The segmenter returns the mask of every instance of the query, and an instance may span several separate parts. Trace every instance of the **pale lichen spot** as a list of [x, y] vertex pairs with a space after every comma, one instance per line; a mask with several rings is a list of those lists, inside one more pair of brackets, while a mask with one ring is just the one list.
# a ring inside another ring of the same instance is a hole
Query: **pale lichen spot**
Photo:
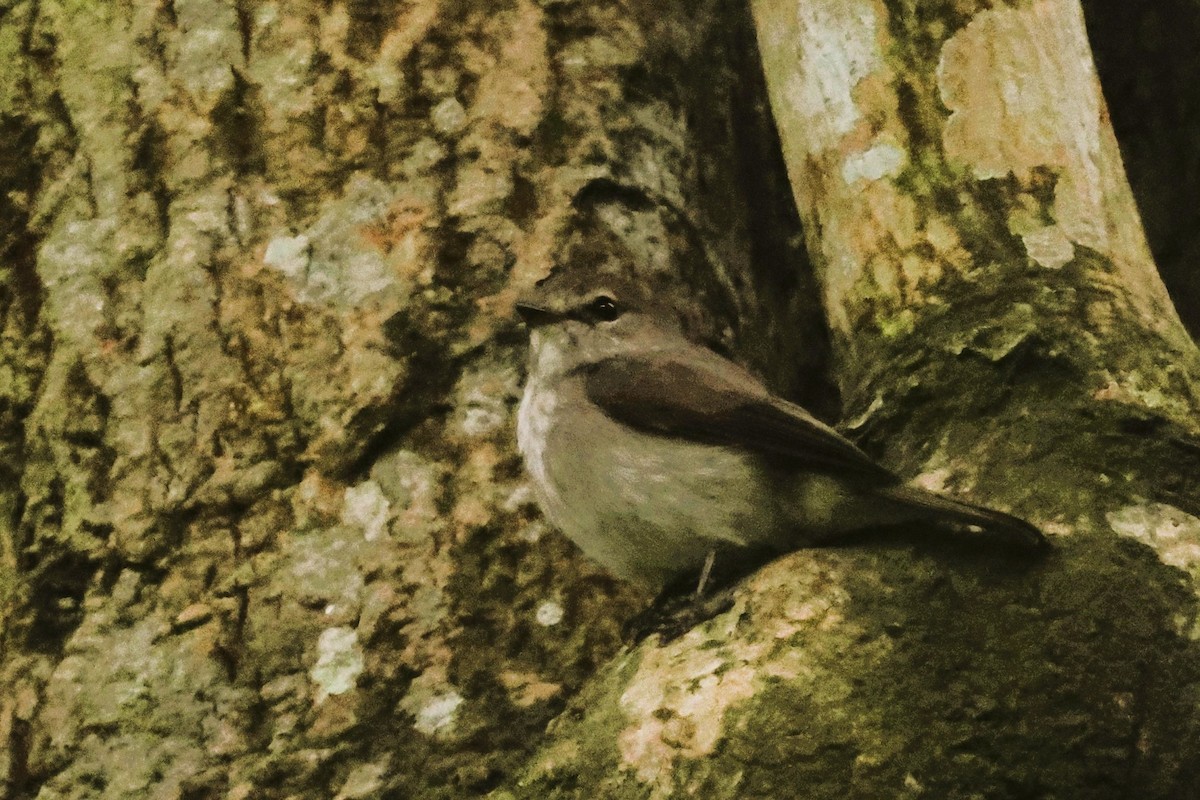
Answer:
[[677, 758], [702, 758], [712, 753], [721, 737], [726, 713], [732, 706], [752, 696], [757, 686], [757, 665], [763, 661], [768, 645], [742, 642], [715, 650], [699, 648], [702, 633], [694, 630], [670, 647], [648, 651], [619, 702], [630, 724], [619, 734], [618, 744], [625, 768], [633, 771], [639, 781], [651, 786], [651, 797], [659, 797], [670, 788], [662, 782]]
[[[617, 737], [617, 771], [636, 782], [637, 796], [659, 800], [680, 794], [679, 775], [706, 775], [705, 766], [728, 742], [743, 742], [764, 710], [759, 701], [781, 683], [812, 696], [817, 713], [839, 715], [861, 689], [844, 680], [835, 669], [843, 653], [824, 644], [830, 641], [851, 641], [880, 655], [871, 662], [884, 664], [886, 650], [892, 647], [890, 636], [869, 636], [859, 623], [845, 619], [850, 597], [835, 560], [817, 553], [792, 556], [786, 566], [761, 570], [749, 578], [731, 609], [672, 642], [656, 646], [653, 639], [617, 659], [613, 667], [625, 687], [616, 704], [625, 721]], [[532, 764], [532, 775], [555, 776], [577, 770], [582, 759], [590, 757], [586, 742], [587, 730], [595, 728], [594, 715], [582, 723], [584, 730], [558, 737]], [[696, 783], [684, 786], [684, 795], [706, 796]], [[757, 623], [751, 627], [744, 624], [744, 616], [753, 605]], [[779, 622], [792, 628], [777, 638], [772, 629]], [[824, 632], [834, 625], [843, 627], [832, 640]], [[731, 787], [740, 783], [736, 772], [728, 775]]]
[[357, 678], [363, 670], [364, 662], [356, 631], [347, 627], [335, 627], [324, 630], [318, 639], [318, 660], [310, 671], [310, 676], [318, 688], [316, 702], [320, 703], [329, 696], [342, 694], [355, 688]]
[[766, 61], [787, 61], [788, 68], [775, 69], [769, 63], [767, 71], [791, 76], [783, 87], [782, 98], [786, 110], [776, 109], [776, 113], [799, 117], [798, 132], [807, 138], [807, 150], [818, 152], [838, 146], [842, 137], [854, 129], [862, 115], [853, 93], [859, 83], [882, 66], [883, 62], [876, 14], [872, 4], [839, 0], [818, 0], [801, 4], [754, 4], [760, 30], [777, 27], [796, 44], [788, 48], [781, 42], [776, 46], [763, 48]]
[[536, 610], [535, 617], [538, 624], [547, 627], [552, 627], [560, 623], [564, 616], [564, 610], [561, 604], [553, 600], [548, 600], [541, 603]]
[[843, 163], [842, 176], [846, 184], [851, 185], [861, 180], [876, 181], [886, 176], [894, 176], [900, 172], [907, 160], [906, 152], [891, 143], [883, 142], [876, 144], [864, 151], [848, 156]]
[[515, 512], [524, 507], [534, 504], [536, 501], [532, 488], [528, 483], [521, 483], [514, 488], [505, 499], [501, 505], [502, 510], [510, 513]]
[[[849, 600], [847, 593], [835, 583], [831, 583], [821, 594], [798, 593], [790, 595], [779, 610], [781, 612], [768, 622], [765, 627], [765, 632], [777, 640], [789, 640], [798, 634], [813, 630], [828, 631], [836, 628], [844, 623], [844, 616], [839, 608]], [[785, 655], [780, 657], [785, 664], [788, 660]]]
[[267, 27], [276, 23], [279, 17], [279, 9], [273, 4], [265, 4], [256, 8], [254, 16], [254, 25], [258, 27]]
[[1040, 0], [1015, 7], [999, 7], [978, 13], [944, 45], [936, 72], [941, 99], [950, 112], [942, 138], [947, 158], [968, 167], [977, 179], [1014, 177], [1020, 182], [1030, 181], [1035, 169], [1048, 170], [1055, 175], [1054, 198], [1050, 210], [1057, 227], [1030, 239], [1032, 231], [1020, 230], [1032, 259], [1046, 267], [1067, 263], [1069, 243], [1086, 246], [1112, 259], [1121, 269], [1129, 271], [1128, 290], [1152, 300], [1157, 288], [1142, 278], [1145, 268], [1154, 269], [1115, 144], [1089, 50], [1082, 14], [1077, 4]]
[[[1195, 594], [1200, 595], [1200, 519], [1177, 508], [1163, 503], [1148, 502], [1130, 505], [1107, 514], [1105, 519], [1116, 533], [1141, 541], [1154, 549], [1163, 563], [1178, 568], [1189, 575]], [[1189, 630], [1187, 620], [1177, 620], [1175, 625], [1194, 641], [1200, 640], [1200, 618], [1193, 618]]]
[[391, 104], [403, 98], [403, 93], [405, 89], [405, 74], [397, 62], [386, 58], [379, 58], [364, 71], [373, 81], [377, 90], [377, 102], [381, 105]]
[[428, 542], [428, 538], [443, 522], [438, 505], [442, 490], [441, 477], [438, 467], [412, 451], [396, 450], [379, 458], [371, 469], [370, 478], [377, 483], [392, 509], [390, 533], [399, 543], [412, 544]]
[[531, 544], [537, 544], [549, 530], [549, 526], [541, 520], [535, 520], [522, 527], [518, 534], [520, 539], [525, 542]]
[[1173, 506], [1154, 502], [1131, 505], [1106, 514], [1107, 523], [1118, 533], [1142, 541], [1156, 550], [1163, 562], [1188, 572], [1200, 590], [1200, 519]]
[[946, 490], [947, 485], [953, 474], [952, 470], [947, 466], [942, 466], [937, 468], [927, 470], [918, 475], [912, 480], [912, 484], [920, 488], [933, 492], [942, 492]]
[[277, 269], [291, 279], [297, 279], [304, 275], [310, 262], [311, 256], [311, 240], [306, 236], [302, 234], [295, 236], [277, 236], [268, 243], [263, 259], [266, 265]]
[[355, 800], [377, 796], [384, 784], [384, 778], [388, 774], [391, 756], [384, 756], [380, 761], [366, 764], [361, 764], [352, 769], [333, 800]]
[[1075, 246], [1058, 225], [1050, 225], [1026, 234], [1021, 237], [1027, 253], [1034, 262], [1049, 269], [1057, 269], [1070, 262], [1075, 257]]
[[439, 142], [431, 137], [424, 137], [416, 142], [409, 148], [408, 155], [401, 163], [401, 169], [405, 174], [414, 175], [430, 171], [445, 159], [448, 154], [447, 149]]
[[466, 111], [460, 102], [455, 97], [448, 97], [439, 102], [433, 109], [431, 113], [431, 121], [435, 130], [444, 135], [450, 136], [459, 132], [466, 125], [467, 119]]
[[332, 603], [339, 618], [352, 619], [360, 606], [364, 580], [358, 565], [365, 545], [361, 538], [345, 535], [345, 529], [334, 527], [327, 529], [312, 531], [288, 540], [286, 572], [289, 590], [301, 596], [306, 603], [320, 603], [322, 608]]
[[[1044, 0], [1017, 8], [1002, 7], [977, 13], [969, 24], [945, 43], [936, 71], [941, 99], [951, 113], [943, 134], [947, 156], [969, 166], [978, 179], [1000, 178], [1012, 173], [1023, 179], [1036, 167], [1054, 165], [1082, 171], [1096, 168], [1089, 163], [1099, 151], [1100, 95], [1090, 63], [1081, 17], [1066, 4]], [[1023, 69], [1013, 71], [1012, 64], [1023, 64]]]
[[1076, 529], [1064, 521], [1054, 520], [1049, 521], [1040, 521], [1039, 526], [1043, 533], [1053, 537], [1063, 537], [1071, 535]]
[[278, 235], [269, 242], [263, 257], [264, 263], [282, 272], [295, 287], [297, 299], [307, 303], [321, 303], [360, 311], [369, 299], [381, 308], [397, 308], [407, 297], [406, 288], [397, 276], [395, 268], [362, 232], [364, 227], [378, 227], [394, 215], [397, 199], [394, 188], [365, 174], [355, 174], [347, 182], [342, 196], [327, 204], [323, 213], [305, 230], [295, 235]]
[[457, 711], [463, 701], [462, 697], [455, 689], [435, 696], [417, 711], [414, 727], [419, 731], [428, 735], [435, 735], [448, 729], [454, 723]]
[[356, 486], [345, 489], [341, 514], [341, 523], [361, 529], [366, 541], [376, 541], [382, 538], [385, 532], [390, 512], [390, 503], [383, 493], [379, 484], [373, 480], [368, 480]]
[[466, 437], [477, 438], [492, 434], [507, 424], [510, 418], [510, 402], [519, 396], [519, 378], [516, 370], [506, 365], [490, 364], [464, 372], [455, 390], [456, 404], [460, 410], [455, 416], [454, 424]]

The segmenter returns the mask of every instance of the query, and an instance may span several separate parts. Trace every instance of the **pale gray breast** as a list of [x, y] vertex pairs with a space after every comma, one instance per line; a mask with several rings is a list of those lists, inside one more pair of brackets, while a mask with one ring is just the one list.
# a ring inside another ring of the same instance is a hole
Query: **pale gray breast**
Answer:
[[553, 391], [532, 382], [523, 400], [518, 423], [520, 446], [546, 515], [590, 556], [619, 576], [656, 585], [685, 570], [698, 569], [714, 543], [755, 544], [777, 540], [781, 534], [773, 491], [756, 457], [730, 449], [639, 432], [610, 419], [585, 398], [579, 380], [567, 379], [557, 382]]

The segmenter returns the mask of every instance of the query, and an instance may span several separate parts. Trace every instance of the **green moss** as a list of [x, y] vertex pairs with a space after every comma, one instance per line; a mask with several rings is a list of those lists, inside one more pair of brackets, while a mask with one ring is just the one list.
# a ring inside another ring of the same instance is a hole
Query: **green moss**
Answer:
[[17, 20], [23, 21], [28, 17], [32, 3], [28, 2], [21, 2], [16, 4], [5, 13], [10, 20], [0, 26], [0, 63], [7, 65], [5, 69], [0, 71], [0, 114], [5, 116], [25, 112], [24, 101], [26, 96], [23, 70], [11, 68], [22, 63], [24, 59], [23, 32], [24, 25], [18, 24]]
[[[1195, 696], [1199, 679], [1194, 645], [1184, 647], [1169, 633], [1174, 610], [1193, 607], [1196, 600], [1170, 577], [1150, 551], [1123, 541], [1108, 539], [1062, 546], [1047, 562], [1034, 566], [992, 564], [983, 572], [978, 555], [949, 560], [941, 554], [935, 563], [943, 579], [905, 582], [893, 573], [888, 583], [900, 590], [888, 598], [889, 612], [901, 615], [904, 637], [873, 668], [854, 697], [862, 713], [879, 712], [883, 731], [904, 742], [903, 764], [936, 797], [1013, 797], [1052, 796], [1125, 797], [1136, 786], [1140, 796], [1170, 798], [1186, 776], [1195, 779], [1195, 764], [1184, 771], [1147, 769], [1155, 784], [1128, 781], [1128, 770], [1142, 771], [1156, 757], [1138, 758], [1130, 751], [1139, 736], [1170, 743], [1177, 757], [1197, 745], [1188, 741], [1189, 714], [1175, 713], [1176, 693]], [[879, 616], [869, 585], [851, 591], [864, 625]], [[959, 768], [940, 770], [938, 764], [949, 757]], [[946, 692], [929, 693], [930, 685], [946, 686]]]
[[744, 772], [735, 795], [746, 800], [801, 797], [817, 800], [846, 797], [847, 787], [851, 786], [857, 750], [857, 735], [847, 725], [840, 701], [821, 696], [821, 687], [798, 681], [774, 680], [767, 682], [754, 698], [731, 714], [727, 729], [736, 733], [719, 750], [711, 773], [715, 776], [740, 771]]
[[613, 800], [644, 797], [645, 788], [628, 773], [619, 772], [620, 758], [617, 749], [619, 734], [629, 722], [615, 701], [636, 673], [641, 658], [634, 653], [612, 664], [573, 699], [564, 714], [552, 725], [550, 742], [528, 761], [529, 765], [516, 781], [506, 786], [504, 791], [521, 800], [555, 800], [580, 797], [580, 792]]
[[902, 338], [911, 334], [914, 328], [915, 316], [911, 309], [903, 309], [891, 315], [879, 315], [875, 321], [881, 334], [885, 339]]

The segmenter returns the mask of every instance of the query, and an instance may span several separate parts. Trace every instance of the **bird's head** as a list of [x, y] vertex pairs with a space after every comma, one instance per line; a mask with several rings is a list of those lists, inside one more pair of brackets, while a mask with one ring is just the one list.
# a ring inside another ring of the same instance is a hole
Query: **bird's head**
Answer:
[[531, 332], [531, 368], [544, 376], [566, 372], [610, 357], [660, 348], [680, 335], [678, 320], [635, 283], [622, 277], [592, 274], [582, 271], [555, 270], [515, 305]]

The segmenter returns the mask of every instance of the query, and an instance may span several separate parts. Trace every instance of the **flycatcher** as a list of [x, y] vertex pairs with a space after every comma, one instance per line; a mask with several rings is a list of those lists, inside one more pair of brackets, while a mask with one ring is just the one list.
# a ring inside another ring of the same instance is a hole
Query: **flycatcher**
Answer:
[[516, 307], [531, 330], [530, 370], [518, 414], [518, 444], [544, 514], [587, 554], [617, 576], [655, 588], [711, 565], [711, 554], [747, 549], [786, 552], [871, 526], [922, 520], [983, 528], [1037, 548], [1045, 544], [1041, 531], [1017, 517], [906, 485], [845, 438], [799, 406], [775, 396], [744, 368], [687, 339], [676, 317], [626, 280], [557, 270]]

